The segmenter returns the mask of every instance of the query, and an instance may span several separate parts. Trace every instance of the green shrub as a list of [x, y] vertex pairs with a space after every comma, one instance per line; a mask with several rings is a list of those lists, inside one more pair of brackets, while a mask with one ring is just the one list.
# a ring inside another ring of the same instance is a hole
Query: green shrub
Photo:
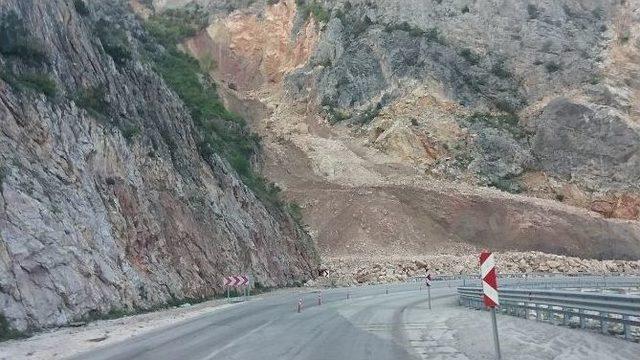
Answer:
[[201, 8], [196, 6], [177, 9], [171, 9], [157, 15], [150, 17], [145, 23], [145, 28], [150, 35], [158, 42], [167, 47], [171, 47], [189, 37], [193, 36], [207, 26], [207, 15]]
[[40, 64], [48, 62], [46, 54], [42, 49], [44, 48], [40, 42], [32, 36], [25, 26], [23, 21], [14, 10], [12, 10], [7, 13], [3, 14], [0, 20], [0, 53], [6, 56], [15, 56], [28, 63], [33, 64]]
[[315, 18], [317, 22], [322, 23], [326, 23], [330, 20], [330, 15], [327, 9], [326, 10], [320, 2], [314, 1], [307, 3], [297, 0], [298, 7], [298, 11], [301, 11], [303, 19], [307, 19], [311, 14]]
[[630, 33], [629, 31], [625, 31], [624, 33], [619, 36], [620, 42], [623, 44], [627, 43], [630, 39]]
[[461, 12], [462, 14], [469, 13], [470, 10], [468, 6], [465, 5], [462, 9]]
[[512, 75], [508, 69], [507, 69], [503, 60], [500, 60], [493, 64], [491, 71], [494, 75], [500, 78], [505, 79], [510, 78]]
[[89, 15], [91, 13], [90, 12], [87, 6], [83, 0], [74, 0], [74, 5], [75, 9], [80, 15], [85, 16]]
[[434, 27], [434, 28], [427, 29], [425, 32], [425, 36], [427, 40], [440, 44], [445, 44], [445, 40], [444, 39], [441, 35], [439, 29]]
[[141, 128], [136, 125], [131, 124], [120, 127], [121, 132], [123, 136], [126, 140], [130, 140], [141, 133]]
[[505, 130], [512, 134], [516, 138], [522, 138], [526, 136], [524, 129], [519, 124], [519, 117], [515, 114], [505, 114], [495, 115], [488, 113], [475, 112], [475, 113], [467, 117], [466, 121], [472, 124], [481, 124], [484, 126]]
[[329, 123], [334, 124], [345, 120], [350, 118], [350, 114], [347, 111], [337, 108], [327, 104], [326, 111], [328, 118]]
[[480, 61], [481, 60], [480, 56], [471, 50], [466, 48], [460, 51], [459, 54], [462, 57], [469, 63], [473, 65], [477, 65]]
[[101, 86], [96, 86], [94, 87], [86, 88], [81, 90], [74, 96], [74, 100], [78, 106], [86, 110], [95, 117], [99, 118], [106, 117], [108, 109], [108, 105], [105, 99], [105, 89]]
[[101, 43], [105, 51], [114, 61], [117, 65], [123, 65], [132, 58], [131, 46], [125, 30], [101, 18], [96, 24], [95, 32]]
[[528, 4], [527, 6], [527, 10], [529, 17], [529, 19], [537, 19], [539, 14], [538, 9], [535, 5], [531, 4]]
[[605, 13], [605, 10], [601, 7], [603, 6], [598, 6], [592, 10], [592, 16], [598, 20], [600, 20], [604, 17]]
[[368, 109], [356, 117], [356, 122], [360, 124], [367, 124], [374, 120], [375, 118], [379, 113], [381, 109], [381, 105], [379, 103], [378, 105], [369, 107]]
[[289, 213], [296, 223], [301, 224], [302, 222], [303, 217], [302, 213], [302, 209], [297, 203], [293, 202], [292, 202], [288, 204], [287, 208]]
[[390, 32], [396, 30], [407, 32], [410, 36], [415, 37], [420, 37], [424, 36], [428, 33], [421, 28], [414, 25], [409, 24], [409, 23], [405, 21], [399, 24], [389, 24], [385, 25], [385, 31]]
[[8, 168], [4, 165], [0, 164], [0, 192], [3, 191], [3, 184], [7, 177], [9, 172]]
[[515, 115], [511, 114], [501, 115], [494, 115], [487, 113], [476, 112], [467, 118], [471, 123], [476, 123], [480, 122], [483, 123], [488, 124], [494, 127], [500, 127], [504, 125], [511, 126], [518, 126], [519, 122], [519, 118]]
[[561, 69], [561, 67], [558, 63], [551, 61], [552, 62], [548, 62], [545, 64], [545, 68], [548, 73], [553, 73]]
[[524, 190], [522, 185], [516, 180], [512, 179], [498, 179], [493, 181], [488, 185], [490, 186], [509, 193], [516, 194], [520, 193]]
[[274, 5], [279, 3], [281, 1], [279, 0], [267, 0], [267, 4], [270, 5]]
[[23, 87], [31, 89], [44, 94], [49, 97], [53, 97], [57, 94], [56, 83], [48, 75], [36, 73], [28, 73], [16, 77], [17, 82], [23, 86]]
[[13, 339], [22, 338], [28, 336], [24, 333], [16, 330], [12, 328], [8, 321], [2, 312], [0, 312], [0, 341], [8, 340]]

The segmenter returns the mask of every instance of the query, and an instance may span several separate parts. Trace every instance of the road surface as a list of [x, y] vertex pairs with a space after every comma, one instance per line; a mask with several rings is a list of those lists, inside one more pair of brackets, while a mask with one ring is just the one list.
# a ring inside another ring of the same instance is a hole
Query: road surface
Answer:
[[[183, 322], [79, 355], [72, 359], [164, 359], [207, 360], [223, 359], [234, 360], [305, 359], [311, 360], [342, 359], [356, 360], [373, 359], [493, 359], [493, 346], [489, 327], [490, 321], [488, 313], [457, 306], [454, 282], [449, 287], [443, 282], [432, 289], [432, 311], [427, 308], [427, 293], [413, 284], [390, 286], [373, 286], [351, 289], [348, 301], [346, 288], [323, 291], [324, 302], [318, 306], [316, 293], [278, 295], [249, 301], [230, 308]], [[498, 317], [504, 359], [636, 359], [640, 353], [640, 344], [634, 343], [588, 331], [573, 329], [507, 316]], [[297, 297], [303, 297], [304, 305], [301, 314], [296, 311]]]

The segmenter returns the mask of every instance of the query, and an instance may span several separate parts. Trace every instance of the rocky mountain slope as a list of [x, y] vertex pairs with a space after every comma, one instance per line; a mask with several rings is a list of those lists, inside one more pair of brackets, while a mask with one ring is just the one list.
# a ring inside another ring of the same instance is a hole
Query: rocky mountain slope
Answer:
[[[33, 329], [64, 324], [79, 320], [205, 297], [222, 292], [222, 276], [249, 272], [262, 287], [300, 283], [312, 277], [319, 261], [309, 237], [283, 207], [267, 183], [251, 172], [247, 165], [261, 151], [239, 118], [223, 109], [210, 82], [193, 69], [198, 65], [146, 30], [126, 1], [93, 2], [74, 0], [35, 1], [0, 0], [0, 331]], [[209, 96], [203, 100], [197, 94]]]
[[[525, 2], [417, 1], [253, 1], [196, 1], [210, 16], [208, 27], [183, 45], [204, 63], [211, 64], [210, 72], [219, 82], [226, 105], [250, 119], [252, 127], [264, 137], [265, 153], [264, 173], [283, 188], [286, 195], [297, 202], [322, 253], [328, 256], [377, 256], [445, 253], [465, 254], [482, 246], [500, 250], [535, 250], [583, 257], [639, 259], [640, 255], [640, 141], [638, 89], [640, 15], [637, 1], [603, 1], [541, 0]], [[185, 5], [185, 1], [155, 1], [156, 11]]]

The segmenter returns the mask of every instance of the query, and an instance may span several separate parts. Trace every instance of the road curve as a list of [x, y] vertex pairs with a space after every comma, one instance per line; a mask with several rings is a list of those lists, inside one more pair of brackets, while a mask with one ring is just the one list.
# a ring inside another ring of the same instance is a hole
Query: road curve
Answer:
[[[137, 336], [125, 341], [99, 348], [72, 358], [97, 360], [138, 359], [233, 360], [306, 359], [310, 360], [345, 359], [354, 360], [377, 359], [489, 359], [493, 357], [493, 347], [488, 326], [489, 317], [485, 312], [471, 310], [456, 305], [455, 282], [442, 282], [431, 289], [433, 309], [429, 310], [427, 304], [427, 292], [415, 283], [391, 286], [373, 286], [351, 289], [338, 289], [323, 291], [323, 305], [318, 305], [316, 292], [266, 296], [161, 329]], [[640, 353], [640, 345], [600, 334], [545, 324], [507, 316], [499, 316], [504, 358], [533, 359], [629, 359]], [[303, 298], [304, 306], [301, 313], [295, 311], [299, 296]]]
[[[300, 295], [282, 295], [244, 303], [229, 309], [180, 323], [168, 329], [162, 329], [80, 355], [72, 359], [183, 359], [204, 360], [227, 359], [378, 359], [411, 359], [416, 358], [407, 347], [403, 315], [406, 310], [420, 306], [426, 307], [427, 296], [426, 291], [417, 291], [415, 284], [409, 288], [392, 287], [388, 295], [386, 287], [371, 287], [349, 290], [349, 297], [347, 301], [347, 290], [327, 291], [323, 293], [323, 305], [317, 305], [317, 293], [311, 292]], [[452, 298], [455, 294], [455, 288], [442, 288], [431, 291], [433, 300], [444, 297]], [[296, 307], [299, 296], [304, 302], [303, 310], [298, 314]]]

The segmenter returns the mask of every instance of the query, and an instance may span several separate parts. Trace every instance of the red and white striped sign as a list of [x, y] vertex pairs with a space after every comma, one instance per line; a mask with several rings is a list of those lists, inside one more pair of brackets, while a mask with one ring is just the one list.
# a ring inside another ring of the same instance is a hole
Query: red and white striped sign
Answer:
[[498, 293], [497, 278], [494, 255], [484, 249], [480, 255], [480, 261], [482, 284], [484, 296], [484, 304], [488, 307], [493, 308], [499, 305]]
[[427, 274], [426, 279], [425, 277], [425, 282], [426, 286], [431, 286], [431, 283], [432, 279], [430, 274]]
[[249, 277], [246, 275], [240, 275], [238, 276], [231, 276], [223, 278], [223, 285], [226, 286], [233, 286], [235, 287], [240, 286], [244, 286], [248, 285], [249, 281]]

